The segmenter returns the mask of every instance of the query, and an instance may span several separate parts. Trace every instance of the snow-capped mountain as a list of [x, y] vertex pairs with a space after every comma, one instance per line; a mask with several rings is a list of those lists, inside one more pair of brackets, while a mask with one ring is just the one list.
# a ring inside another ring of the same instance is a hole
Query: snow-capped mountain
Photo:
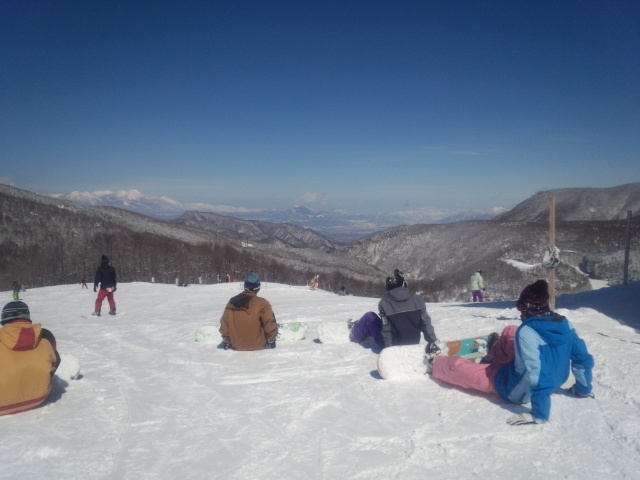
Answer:
[[402, 225], [446, 223], [468, 220], [490, 219], [503, 212], [504, 209], [479, 210], [469, 211], [427, 208], [381, 213], [369, 215], [349, 213], [341, 210], [327, 211], [319, 211], [302, 205], [287, 209], [249, 209], [223, 205], [212, 205], [204, 203], [190, 203], [184, 204], [165, 196], [157, 197], [143, 194], [136, 189], [126, 191], [108, 191], [82, 192], [76, 191], [62, 195], [53, 195], [57, 198], [88, 206], [114, 206], [164, 220], [171, 220], [188, 211], [194, 211], [226, 215], [245, 220], [253, 220], [276, 223], [287, 223], [311, 229], [339, 241], [346, 242], [390, 228]]

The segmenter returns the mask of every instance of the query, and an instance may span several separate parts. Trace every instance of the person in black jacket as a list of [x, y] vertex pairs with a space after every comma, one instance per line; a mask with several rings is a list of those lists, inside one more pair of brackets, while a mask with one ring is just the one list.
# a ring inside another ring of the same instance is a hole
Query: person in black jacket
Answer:
[[401, 345], [419, 344], [421, 332], [427, 344], [426, 351], [435, 353], [440, 350], [437, 344], [437, 338], [423, 299], [410, 292], [406, 286], [405, 279], [397, 269], [393, 276], [386, 278], [387, 295], [381, 299], [378, 306], [380, 318], [382, 319], [382, 336], [385, 348], [390, 346]]
[[107, 298], [110, 308], [109, 315], [116, 315], [116, 304], [113, 295], [117, 288], [116, 273], [114, 267], [110, 265], [110, 261], [106, 255], [102, 255], [101, 260], [101, 264], [96, 272], [94, 282], [94, 292], [97, 291], [98, 286], [100, 286], [100, 290], [96, 299], [94, 311], [91, 315], [100, 316], [102, 303], [105, 297]]

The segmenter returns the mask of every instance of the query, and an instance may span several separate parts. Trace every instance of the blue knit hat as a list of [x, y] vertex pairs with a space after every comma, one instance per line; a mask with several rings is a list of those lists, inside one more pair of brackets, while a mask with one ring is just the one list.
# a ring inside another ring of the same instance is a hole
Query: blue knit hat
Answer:
[[30, 321], [30, 313], [28, 307], [24, 302], [18, 301], [13, 301], [6, 304], [2, 311], [0, 324], [4, 325], [5, 324], [17, 320], [22, 319]]
[[244, 283], [244, 289], [256, 292], [259, 291], [261, 284], [259, 276], [254, 272], [250, 272], [246, 277]]

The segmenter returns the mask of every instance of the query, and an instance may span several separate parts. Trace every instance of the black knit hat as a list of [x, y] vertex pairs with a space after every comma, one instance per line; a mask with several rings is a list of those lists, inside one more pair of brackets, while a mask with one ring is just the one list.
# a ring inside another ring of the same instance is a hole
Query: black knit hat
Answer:
[[548, 283], [544, 280], [539, 280], [534, 283], [527, 286], [521, 293], [516, 305], [517, 309], [525, 316], [533, 316], [548, 313], [550, 312], [549, 305], [549, 300]]
[[107, 263], [109, 262], [109, 258], [105, 255], [102, 255], [101, 260], [102, 263]]
[[3, 309], [2, 312], [0, 324], [3, 325], [10, 322], [17, 320], [22, 319], [30, 321], [30, 313], [28, 307], [24, 302], [18, 301], [13, 301], [6, 304]]
[[[404, 277], [399, 273], [394, 273], [394, 275], [387, 278], [385, 284], [386, 282], [386, 287], [387, 291], [400, 287], [404, 286]], [[395, 272], [398, 272], [397, 268]]]

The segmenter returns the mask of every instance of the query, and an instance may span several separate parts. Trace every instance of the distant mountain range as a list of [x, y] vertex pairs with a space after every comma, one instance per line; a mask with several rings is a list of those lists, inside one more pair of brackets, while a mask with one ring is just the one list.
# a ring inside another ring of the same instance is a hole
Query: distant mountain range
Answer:
[[75, 191], [68, 194], [53, 195], [54, 198], [62, 199], [86, 206], [113, 206], [163, 220], [172, 220], [187, 212], [215, 213], [240, 219], [274, 223], [286, 223], [311, 229], [340, 242], [348, 242], [358, 238], [398, 226], [420, 224], [449, 223], [470, 220], [484, 220], [491, 219], [504, 212], [502, 208], [470, 211], [426, 208], [368, 215], [362, 214], [353, 214], [342, 211], [319, 211], [303, 206], [298, 206], [288, 209], [249, 209], [200, 203], [183, 204], [168, 197], [156, 197], [143, 194], [136, 189], [125, 191], [107, 191], [83, 192]]
[[[0, 286], [18, 277], [30, 285], [49, 285], [72, 282], [90, 273], [101, 254], [115, 258], [123, 281], [172, 281], [179, 278], [191, 283], [202, 280], [207, 283], [230, 272], [236, 276], [253, 269], [274, 281], [303, 285], [312, 275], [320, 274], [327, 287], [345, 284], [351, 293], [377, 295], [383, 287], [382, 279], [397, 267], [406, 273], [411, 288], [423, 294], [430, 301], [468, 301], [467, 283], [470, 273], [483, 268], [490, 300], [516, 299], [522, 286], [548, 274], [541, 261], [549, 243], [549, 198], [555, 198], [556, 213], [555, 244], [561, 251], [561, 262], [556, 271], [556, 292], [574, 292], [589, 288], [589, 278], [602, 279], [618, 283], [622, 280], [626, 238], [630, 238], [629, 280], [637, 280], [640, 270], [639, 240], [640, 236], [640, 183], [603, 189], [580, 188], [551, 190], [537, 194], [500, 217], [492, 219], [397, 226], [344, 244], [311, 228], [281, 221], [295, 216], [328, 228], [354, 232], [358, 230], [343, 217], [331, 217], [337, 212], [319, 212], [303, 207], [281, 213], [280, 221], [244, 220], [235, 216], [189, 210], [170, 220], [162, 220], [132, 211], [132, 205], [154, 207], [159, 204], [136, 192], [120, 192], [121, 208], [110, 206], [83, 206], [74, 201], [42, 196], [0, 183]], [[185, 207], [168, 199], [163, 200], [181, 213]], [[624, 219], [628, 211], [636, 212], [629, 226]], [[360, 231], [378, 224], [372, 221]], [[333, 218], [343, 218], [343, 224], [338, 224]]]

